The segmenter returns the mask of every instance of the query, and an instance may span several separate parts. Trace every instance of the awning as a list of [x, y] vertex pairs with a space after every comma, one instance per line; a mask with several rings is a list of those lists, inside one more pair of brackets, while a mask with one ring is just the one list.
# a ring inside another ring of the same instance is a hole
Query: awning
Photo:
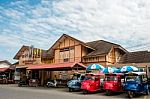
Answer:
[[0, 68], [0, 72], [4, 72], [10, 68]]
[[86, 69], [86, 66], [81, 63], [77, 63], [74, 62], [70, 63], [66, 63], [52, 64], [46, 64], [36, 65], [32, 65], [27, 68], [28, 69], [32, 70], [45, 69], [58, 69], [56, 70], [63, 69], [69, 69], [73, 68], [80, 69]]
[[28, 68], [28, 66], [16, 66], [16, 69]]

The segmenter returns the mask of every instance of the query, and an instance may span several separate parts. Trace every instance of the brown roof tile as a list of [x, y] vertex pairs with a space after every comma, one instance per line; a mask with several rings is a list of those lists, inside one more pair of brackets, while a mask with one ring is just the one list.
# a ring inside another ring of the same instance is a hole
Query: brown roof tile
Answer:
[[[96, 40], [98, 41], [87, 42], [86, 44], [91, 47], [95, 49], [94, 51], [93, 51], [84, 57], [89, 56], [100, 55], [104, 54], [105, 55], [109, 53], [112, 47], [116, 47], [115, 48], [117, 47], [121, 47], [122, 48], [120, 45], [112, 43], [107, 41], [101, 40]], [[125, 48], [123, 48], [123, 49], [124, 49]]]
[[121, 58], [119, 63], [149, 63], [150, 61], [150, 52], [146, 51], [138, 51], [136, 52], [131, 52], [127, 53]]

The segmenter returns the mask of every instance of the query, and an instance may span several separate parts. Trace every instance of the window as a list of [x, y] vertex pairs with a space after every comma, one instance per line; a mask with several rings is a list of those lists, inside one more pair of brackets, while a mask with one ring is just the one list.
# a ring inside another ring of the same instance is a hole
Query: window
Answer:
[[60, 49], [60, 59], [64, 61], [64, 62], [68, 62], [69, 60], [69, 58], [74, 58], [74, 47], [75, 46], [71, 47]]
[[96, 57], [96, 61], [98, 61], [98, 57]]
[[26, 56], [22, 55], [22, 59], [23, 58]]
[[105, 79], [107, 81], [117, 81], [119, 79], [117, 77], [113, 76], [106, 76]]
[[63, 48], [65, 49], [60, 49], [60, 52], [69, 51], [69, 48]]
[[81, 76], [81, 80], [84, 80], [85, 78], [85, 76]]
[[64, 58], [64, 62], [68, 62], [69, 60], [69, 58]]
[[125, 77], [126, 81], [135, 81], [140, 82], [140, 77], [138, 76], [127, 76]]
[[144, 72], [144, 68], [139, 68], [140, 73], [141, 72]]
[[74, 46], [72, 47], [70, 47], [69, 50], [74, 50]]

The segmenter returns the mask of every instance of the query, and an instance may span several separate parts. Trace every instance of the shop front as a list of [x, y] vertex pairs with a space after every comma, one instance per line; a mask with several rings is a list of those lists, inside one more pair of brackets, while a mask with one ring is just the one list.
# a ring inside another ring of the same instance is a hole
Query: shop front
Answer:
[[24, 75], [28, 74], [27, 73], [26, 68], [29, 66], [16, 66], [14, 75], [14, 79], [16, 82], [20, 81], [20, 80], [23, 76]]
[[39, 85], [43, 85], [42, 86], [46, 84], [49, 79], [52, 80], [56, 80], [62, 84], [63, 85], [65, 85], [67, 81], [71, 79], [72, 74], [75, 72], [85, 72], [86, 68], [83, 64], [79, 63], [71, 62], [73, 63], [66, 63], [52, 64], [48, 64], [36, 65], [32, 65], [27, 68], [28, 73], [30, 73], [31, 80], [32, 79], [38, 79]]
[[0, 68], [0, 83], [3, 84], [13, 83], [14, 82], [13, 78], [14, 72], [14, 70], [9, 68]]

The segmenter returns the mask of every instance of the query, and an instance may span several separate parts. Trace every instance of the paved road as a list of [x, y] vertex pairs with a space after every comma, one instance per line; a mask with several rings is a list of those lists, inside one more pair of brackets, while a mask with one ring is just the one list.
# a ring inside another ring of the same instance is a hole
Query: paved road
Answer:
[[[67, 89], [65, 88], [42, 88], [26, 87], [18, 87], [14, 85], [0, 85], [0, 99], [127, 99], [126, 95], [124, 94], [120, 94], [112, 96], [105, 96], [105, 93], [98, 93], [94, 94], [84, 95], [80, 92], [75, 92], [69, 93]], [[137, 97], [135, 98], [137, 99], [150, 99], [150, 96], [139, 96]]]

